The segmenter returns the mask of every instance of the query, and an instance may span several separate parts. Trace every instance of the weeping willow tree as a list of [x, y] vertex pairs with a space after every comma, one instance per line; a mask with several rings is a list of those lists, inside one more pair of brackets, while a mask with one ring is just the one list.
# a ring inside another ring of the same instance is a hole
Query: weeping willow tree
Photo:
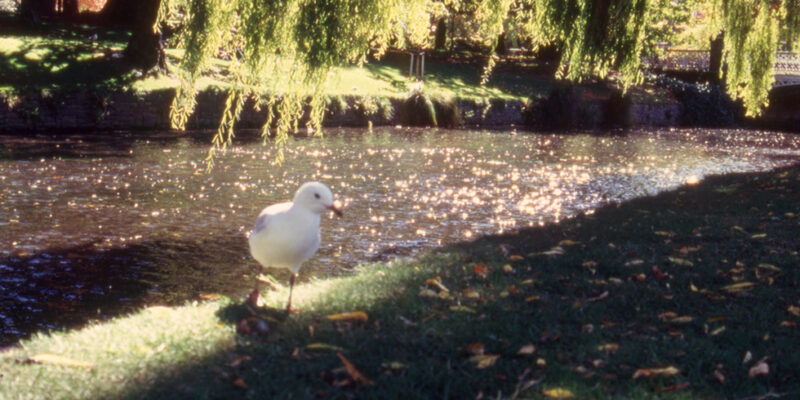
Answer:
[[[158, 19], [163, 22], [180, 19], [185, 26], [178, 45], [186, 50], [179, 69], [180, 84], [170, 113], [174, 128], [183, 129], [196, 106], [195, 95], [198, 79], [209, 70], [211, 60], [221, 54], [230, 59], [227, 73], [230, 83], [224, 112], [208, 158], [211, 164], [215, 152], [226, 147], [233, 138], [235, 123], [249, 99], [267, 116], [262, 130], [265, 137], [275, 127], [277, 147], [281, 150], [290, 133], [299, 130], [302, 117], [308, 115], [307, 127], [319, 133], [324, 111], [324, 92], [330, 69], [337, 65], [364, 62], [369, 51], [379, 55], [389, 46], [424, 48], [431, 44], [432, 24], [440, 23], [448, 12], [460, 12], [469, 17], [470, 38], [482, 40], [493, 50], [500, 35], [510, 34], [535, 46], [556, 46], [562, 56], [558, 76], [577, 81], [592, 77], [605, 78], [614, 71], [623, 89], [642, 80], [641, 57], [658, 34], [653, 34], [654, 21], [669, 16], [673, 2], [664, 0], [162, 0]], [[765, 104], [773, 78], [772, 69], [779, 40], [797, 48], [800, 29], [800, 0], [713, 0], [714, 33], [725, 32], [726, 87], [732, 96], [742, 99], [749, 114], [758, 114]], [[484, 75], [485, 82], [496, 60], [490, 56]]]
[[[535, 46], [556, 46], [561, 52], [560, 77], [578, 81], [591, 77], [603, 78], [613, 71], [617, 73], [623, 89], [642, 80], [642, 54], [650, 51], [655, 40], [671, 39], [658, 24], [666, 20], [686, 19], [685, 12], [693, 8], [710, 9], [712, 24], [709, 37], [700, 39], [706, 41], [724, 32], [724, 63], [728, 69], [724, 76], [727, 90], [732, 97], [741, 100], [748, 115], [759, 115], [766, 103], [774, 79], [773, 68], [779, 43], [796, 50], [800, 49], [800, 0], [714, 0], [710, 8], [706, 2], [690, 0], [678, 1], [648, 0], [483, 0], [475, 14], [483, 23], [481, 33], [489, 40], [505, 29], [512, 31], [530, 41]], [[490, 59], [484, 78], [485, 82], [493, 66], [495, 59]]]
[[774, 81], [773, 69], [780, 39], [787, 46], [796, 48], [800, 42], [800, 0], [769, 1], [763, 0], [715, 0], [715, 29], [724, 33], [724, 58], [727, 69], [724, 74], [725, 82], [730, 95], [743, 101], [747, 114], [751, 116], [757, 116], [767, 104], [768, 95]]
[[199, 78], [208, 71], [213, 58], [221, 54], [230, 59], [226, 73], [230, 80], [224, 112], [207, 159], [210, 168], [216, 152], [224, 149], [233, 139], [235, 124], [247, 101], [252, 100], [258, 110], [267, 114], [262, 134], [266, 138], [274, 126], [279, 160], [283, 157], [282, 148], [290, 133], [299, 131], [301, 118], [308, 115], [307, 128], [320, 133], [324, 107], [324, 91], [331, 67], [347, 63], [364, 63], [369, 51], [381, 54], [389, 45], [402, 47], [408, 41], [423, 41], [427, 38], [428, 16], [428, 2], [424, 0], [162, 0], [159, 20], [163, 22], [180, 19], [186, 24], [178, 44], [186, 50], [179, 68], [180, 84], [172, 105], [170, 119], [174, 128], [183, 130], [196, 105], [196, 88]]
[[[557, 46], [562, 56], [559, 77], [579, 81], [589, 77], [606, 77], [612, 70], [622, 73], [621, 81], [626, 85], [638, 82], [641, 78], [639, 71], [641, 63], [640, 57], [644, 41], [651, 0], [483, 0], [476, 5], [473, 17], [478, 28], [471, 36], [482, 39], [484, 43], [493, 49], [500, 34], [531, 44], [534, 49], [545, 46]], [[485, 83], [496, 61], [496, 57], [490, 57], [484, 75]]]

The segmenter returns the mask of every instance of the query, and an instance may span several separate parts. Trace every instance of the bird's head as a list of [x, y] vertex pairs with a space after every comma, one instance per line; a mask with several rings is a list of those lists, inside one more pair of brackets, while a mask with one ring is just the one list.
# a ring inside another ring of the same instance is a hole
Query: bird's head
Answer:
[[295, 204], [303, 206], [316, 213], [321, 214], [327, 211], [332, 211], [341, 218], [342, 214], [341, 208], [334, 202], [332, 193], [327, 186], [319, 182], [307, 182], [298, 189], [293, 200]]

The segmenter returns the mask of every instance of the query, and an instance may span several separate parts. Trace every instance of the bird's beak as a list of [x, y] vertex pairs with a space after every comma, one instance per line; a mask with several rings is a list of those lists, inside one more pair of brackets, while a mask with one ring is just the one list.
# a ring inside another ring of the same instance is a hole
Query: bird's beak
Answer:
[[327, 207], [327, 208], [333, 212], [334, 212], [337, 217], [342, 217], [343, 215], [341, 205], [337, 202], [335, 202], [335, 203]]

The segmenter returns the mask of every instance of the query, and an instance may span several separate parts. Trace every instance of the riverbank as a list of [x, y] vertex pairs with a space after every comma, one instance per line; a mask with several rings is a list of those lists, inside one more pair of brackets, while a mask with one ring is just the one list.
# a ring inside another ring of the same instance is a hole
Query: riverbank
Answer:
[[[743, 120], [737, 107], [717, 89], [673, 82], [663, 85], [635, 87], [624, 95], [607, 82], [584, 85], [549, 82], [540, 78], [541, 82], [534, 85], [546, 85], [529, 98], [487, 90], [487, 96], [473, 95], [460, 97], [451, 90], [443, 90], [434, 83], [432, 93], [421, 92], [434, 106], [430, 109], [413, 105], [413, 94], [331, 94], [327, 96], [323, 127], [413, 126], [437, 126], [451, 128], [514, 128], [555, 131], [650, 127], [725, 127], [744, 126], [791, 131], [798, 130], [800, 117], [788, 104], [795, 104], [796, 91], [776, 91], [770, 106], [760, 118]], [[171, 130], [169, 113], [175, 90], [172, 86], [152, 89], [129, 88], [84, 90], [26, 90], [0, 95], [0, 132], [74, 131]], [[186, 125], [189, 130], [216, 129], [221, 119], [227, 94], [226, 89], [211, 85], [198, 93], [196, 109]], [[265, 111], [256, 109], [252, 101], [248, 101], [237, 123], [238, 128], [248, 129], [261, 128], [266, 120]]]
[[[327, 96], [324, 127], [406, 126], [426, 126], [496, 128], [596, 129], [609, 127], [678, 126], [681, 120], [680, 106], [675, 100], [655, 101], [649, 97], [633, 94], [625, 96], [606, 87], [596, 88], [562, 84], [539, 98], [525, 99], [509, 96], [479, 98], [454, 96], [450, 94], [423, 94], [433, 102], [434, 110], [409, 108], [410, 96], [383, 96], [348, 94]], [[96, 131], [113, 130], [170, 130], [169, 112], [176, 89], [169, 87], [152, 90], [78, 90], [56, 91], [28, 90], [0, 97], [0, 132], [86, 130]], [[217, 87], [210, 87], [198, 93], [196, 110], [187, 124], [187, 129], [215, 129], [221, 119], [227, 94], [225, 90]], [[255, 108], [253, 102], [247, 102], [236, 126], [243, 128], [260, 128], [266, 120], [266, 112]], [[426, 115], [433, 111], [437, 115]]]
[[[718, 176], [659, 195], [605, 207], [593, 213], [553, 224], [446, 247], [421, 258], [361, 266], [355, 276], [310, 282], [295, 289], [295, 300], [300, 312], [283, 321], [279, 314], [262, 313], [265, 323], [242, 324], [243, 310], [227, 299], [207, 301], [213, 294], [181, 307], [149, 307], [141, 312], [67, 333], [39, 334], [0, 354], [0, 398], [219, 398], [358, 397], [471, 398], [477, 395], [510, 398], [586, 398], [675, 399], [768, 397], [791, 398], [800, 394], [800, 360], [794, 352], [800, 313], [797, 228], [800, 224], [800, 165], [771, 172]], [[285, 288], [267, 294], [267, 304], [281, 309], [287, 295]]]

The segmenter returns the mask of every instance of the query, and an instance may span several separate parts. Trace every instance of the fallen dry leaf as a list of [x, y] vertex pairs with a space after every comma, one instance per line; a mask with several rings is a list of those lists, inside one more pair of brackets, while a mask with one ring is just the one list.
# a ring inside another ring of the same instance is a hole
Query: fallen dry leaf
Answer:
[[597, 349], [602, 352], [609, 353], [613, 353], [619, 350], [619, 344], [615, 343], [606, 343], [604, 344], [598, 345]]
[[348, 359], [344, 357], [341, 353], [337, 353], [337, 357], [341, 360], [348, 374], [354, 381], [362, 384], [366, 386], [374, 386], [374, 382], [363, 376]]
[[668, 261], [672, 263], [673, 264], [681, 266], [692, 267], [694, 266], [693, 262], [682, 258], [676, 257], [668, 257]]
[[711, 336], [716, 336], [722, 333], [726, 330], [726, 328], [725, 326], [721, 326], [712, 330], [709, 334]]
[[547, 366], [547, 363], [545, 359], [540, 357], [541, 358], [537, 358], [536, 363], [537, 366], [541, 368], [543, 368]]
[[518, 355], [532, 355], [536, 350], [535, 346], [532, 344], [529, 344], [522, 346], [517, 352]]
[[722, 287], [722, 290], [726, 291], [730, 293], [736, 293], [752, 289], [755, 285], [753, 282], [741, 282], [734, 284], [729, 285]]
[[250, 356], [245, 355], [239, 357], [235, 359], [230, 363], [229, 364], [230, 367], [234, 368], [238, 367], [244, 363], [251, 360]]
[[311, 343], [307, 345], [306, 344], [306, 349], [311, 350], [327, 350], [339, 352], [344, 351], [344, 349], [338, 346], [328, 344], [324, 343], [316, 342], [315, 343]]
[[464, 296], [465, 297], [472, 300], [479, 300], [481, 297], [480, 292], [474, 289], [466, 289], [462, 292]]
[[440, 277], [435, 277], [437, 278], [433, 278], [426, 280], [426, 285], [432, 286], [436, 288], [441, 291], [448, 292], [449, 292], [449, 288], [448, 290], [441, 282]]
[[515, 271], [513, 267], [509, 264], [505, 264], [502, 268], [504, 273], [507, 274], [513, 274]]
[[564, 388], [554, 388], [550, 389], [545, 389], [541, 392], [545, 397], [555, 399], [569, 399], [574, 397], [573, 393], [569, 390]]
[[197, 297], [201, 300], [215, 301], [220, 299], [220, 295], [215, 293], [210, 293], [212, 294], [201, 294]]
[[597, 261], [589, 260], [588, 261], [584, 261], [582, 264], [583, 267], [588, 268], [596, 268], [598, 265]]
[[626, 267], [630, 267], [643, 265], [645, 261], [642, 259], [632, 259], [624, 263], [625, 268]]
[[651, 270], [654, 277], [658, 280], [662, 280], [668, 278], [669, 278], [669, 274], [662, 271], [656, 266], [655, 265], [651, 267]]
[[492, 366], [496, 363], [500, 356], [492, 354], [477, 354], [470, 357], [469, 361], [474, 364], [477, 369], [483, 369], [488, 368]]
[[438, 293], [430, 289], [426, 288], [421, 288], [419, 294], [420, 297], [427, 298], [436, 298], [440, 297]]
[[689, 316], [680, 316], [673, 318], [666, 321], [667, 322], [677, 324], [684, 324], [689, 323], [693, 321], [693, 317]]
[[568, 239], [566, 239], [561, 241], [557, 244], [560, 246], [574, 246], [582, 244], [580, 243], [582, 242], [575, 241]]
[[769, 270], [771, 271], [780, 272], [781, 270], [780, 268], [772, 264], [764, 263], [759, 263], [756, 268]]
[[354, 311], [352, 312], [348, 312], [332, 314], [327, 316], [326, 318], [331, 321], [358, 321], [367, 322], [368, 318], [367, 314], [362, 311]]
[[658, 236], [667, 237], [671, 237], [675, 236], [675, 232], [669, 231], [655, 231], [654, 233]]
[[717, 381], [721, 384], [725, 384], [725, 381], [726, 379], [723, 373], [719, 369], [715, 369], [713, 372], [713, 375]]
[[469, 354], [474, 355], [480, 355], [485, 353], [485, 345], [482, 343], [477, 342], [475, 343], [470, 343], [467, 347], [466, 349]]
[[509, 260], [515, 262], [524, 260], [524, 257], [520, 255], [516, 254], [514, 254], [509, 256]]
[[232, 382], [233, 386], [243, 389], [247, 389], [248, 387], [244, 380], [241, 378], [237, 378]]
[[680, 373], [680, 372], [676, 367], [672, 366], [661, 368], [648, 368], [638, 369], [633, 373], [632, 379], [646, 378], [658, 376], [664, 376], [668, 377], [670, 376], [674, 376]]
[[750, 238], [755, 240], [767, 238], [767, 234], [765, 233], [758, 233], [760, 234], [755, 234], [750, 237]]
[[700, 289], [695, 286], [691, 281], [689, 287], [691, 292], [696, 293], [707, 294], [708, 292], [708, 290], [704, 289]]
[[47, 353], [42, 353], [29, 357], [27, 361], [32, 363], [53, 365], [69, 367], [76, 367], [91, 368], [95, 365], [92, 363], [81, 361], [59, 355]]
[[551, 256], [557, 256], [565, 254], [565, 250], [561, 247], [560, 246], [556, 246], [554, 247], [541, 253], [542, 255]]
[[609, 291], [605, 291], [599, 295], [598, 296], [587, 299], [588, 302], [595, 302], [600, 301], [609, 297]]
[[765, 359], [760, 359], [754, 366], [750, 368], [748, 372], [748, 376], [752, 378], [757, 376], [764, 375], [769, 375], [769, 367]]
[[383, 362], [381, 365], [383, 368], [391, 370], [402, 370], [408, 368], [408, 365], [398, 361], [392, 361], [390, 362]]
[[799, 317], [800, 317], [800, 307], [794, 305], [790, 305], [787, 307], [787, 311], [793, 315]]
[[450, 311], [455, 312], [457, 312], [475, 313], [477, 312], [473, 309], [469, 307], [461, 305], [455, 305], [450, 307]]

